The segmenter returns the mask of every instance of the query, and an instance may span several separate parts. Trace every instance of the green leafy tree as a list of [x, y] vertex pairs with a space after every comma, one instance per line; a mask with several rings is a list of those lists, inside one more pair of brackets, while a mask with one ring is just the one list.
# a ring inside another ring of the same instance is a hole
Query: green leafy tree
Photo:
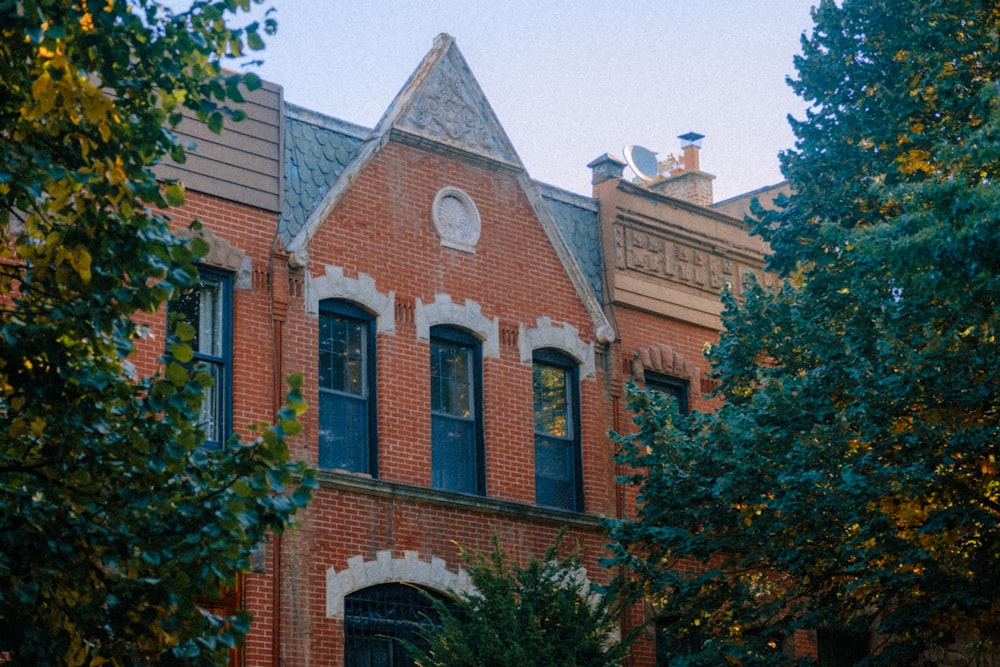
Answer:
[[579, 555], [559, 556], [562, 534], [540, 560], [533, 556], [524, 567], [511, 562], [495, 535], [490, 553], [462, 553], [475, 590], [464, 594], [452, 605], [432, 597], [439, 622], [421, 626], [419, 643], [407, 646], [419, 667], [506, 667], [513, 665], [528, 667], [611, 667], [620, 665], [633, 638], [617, 636], [618, 618], [613, 596], [596, 594], [582, 576]]
[[284, 438], [299, 430], [300, 380], [294, 378], [287, 408], [251, 442], [229, 441], [209, 451], [195, 417], [211, 376], [192, 362], [192, 325], [180, 321], [167, 341], [160, 375], [139, 378], [130, 357], [146, 330], [136, 324], [197, 280], [196, 260], [206, 251], [204, 242], [184, 242], [172, 234], [161, 209], [184, 201], [181, 185], [157, 183], [150, 168], [168, 154], [181, 161], [185, 153], [171, 130], [185, 107], [218, 131], [246, 89], [260, 85], [254, 74], [225, 74], [219, 62], [262, 47], [261, 33], [274, 29], [273, 20], [230, 29], [228, 22], [251, 7], [249, 0], [195, 1], [179, 12], [151, 0], [0, 1], [0, 530], [0, 663], [16, 665], [120, 665], [145, 663], [226, 664], [226, 652], [247, 632], [248, 616], [219, 617], [198, 606], [198, 596], [215, 596], [249, 565], [250, 554], [270, 530], [281, 531], [309, 498], [313, 477], [303, 466], [290, 462]]
[[811, 105], [804, 120], [791, 122], [799, 140], [780, 159], [795, 193], [775, 211], [757, 211], [752, 227], [774, 250], [768, 267], [784, 280], [772, 290], [751, 282], [741, 300], [725, 295], [724, 334], [709, 354], [725, 405], [715, 413], [683, 419], [649, 395], [632, 396], [638, 431], [620, 439], [622, 459], [635, 466], [642, 504], [636, 520], [613, 525], [617, 564], [627, 565], [640, 588], [670, 612], [667, 632], [673, 640], [702, 627], [702, 655], [723, 655], [742, 664], [775, 664], [767, 647], [797, 629], [825, 628], [871, 635], [871, 665], [916, 665], [927, 650], [960, 641], [970, 650], [996, 650], [1000, 634], [1000, 134], [1000, 9], [995, 3], [969, 0], [823, 0], [814, 10], [815, 28], [804, 40], [793, 88]]

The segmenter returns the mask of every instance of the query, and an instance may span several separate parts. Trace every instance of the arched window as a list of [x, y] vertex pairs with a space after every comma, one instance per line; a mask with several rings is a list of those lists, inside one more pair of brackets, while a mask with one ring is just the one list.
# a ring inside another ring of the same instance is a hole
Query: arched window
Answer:
[[320, 301], [319, 328], [319, 469], [344, 470], [377, 476], [377, 466], [375, 390], [375, 334], [374, 317], [365, 310], [349, 302], [336, 300]]
[[[435, 622], [437, 616], [431, 602], [426, 596], [424, 591], [412, 585], [397, 583], [385, 583], [365, 588], [347, 595], [344, 601], [344, 635], [345, 667], [412, 667], [414, 663], [399, 640], [416, 642], [420, 624]], [[445, 600], [444, 596], [428, 590], [431, 595]]]
[[432, 445], [432, 487], [439, 489], [480, 495], [484, 493], [485, 480], [482, 407], [482, 355], [480, 341], [466, 331], [450, 326], [433, 326], [430, 331], [430, 366]]
[[553, 349], [540, 349], [533, 352], [533, 388], [534, 410], [536, 504], [576, 511], [583, 511], [583, 498], [578, 366], [570, 356]]

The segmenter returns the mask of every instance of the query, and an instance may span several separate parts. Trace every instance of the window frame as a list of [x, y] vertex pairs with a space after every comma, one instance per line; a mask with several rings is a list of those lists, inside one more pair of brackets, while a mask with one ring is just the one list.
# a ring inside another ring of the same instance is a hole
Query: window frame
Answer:
[[[327, 317], [361, 323], [365, 329], [363, 336], [362, 382], [364, 386], [364, 399], [367, 436], [366, 441], [367, 455], [366, 460], [367, 470], [348, 470], [348, 472], [367, 474], [374, 478], [378, 479], [378, 445], [377, 376], [376, 319], [374, 315], [358, 304], [344, 299], [321, 299], [319, 306], [317, 333], [317, 376], [318, 420], [322, 425], [322, 392], [329, 392], [341, 395], [349, 395], [344, 392], [332, 389], [325, 389], [321, 386], [320, 357], [322, 320]], [[341, 467], [325, 468], [321, 466], [323, 448], [330, 445], [324, 442], [322, 429], [317, 427], [317, 466], [324, 470], [334, 470], [347, 469]]]
[[[218, 285], [220, 302], [219, 325], [220, 355], [210, 354], [201, 351], [199, 345], [192, 345], [193, 363], [207, 366], [216, 378], [221, 378], [209, 390], [215, 389], [216, 395], [216, 404], [219, 439], [215, 440], [210, 437], [211, 433], [206, 431], [204, 446], [210, 449], [218, 449], [233, 433], [233, 275], [229, 272], [205, 266], [198, 266], [199, 275], [196, 282], [191, 286], [182, 290], [182, 294], [167, 304], [167, 315], [168, 335], [173, 328], [171, 321], [178, 317], [184, 317], [176, 306], [171, 309], [171, 304], [178, 303], [190, 289], [199, 289], [207, 283]], [[197, 331], [196, 336], [201, 337], [200, 322], [187, 322]], [[203, 298], [199, 292], [199, 309]], [[200, 409], [197, 418], [202, 414]]]
[[439, 601], [452, 611], [456, 609], [454, 601], [445, 594], [437, 590], [408, 582], [385, 582], [370, 585], [347, 594], [344, 599], [343, 627], [344, 631], [343, 649], [344, 665], [351, 666], [372, 663], [363, 657], [379, 654], [395, 667], [409, 667], [415, 664], [400, 640], [420, 643], [420, 625], [439, 624], [440, 620], [433, 600]]
[[[582, 451], [580, 365], [573, 357], [555, 348], [540, 348], [532, 352], [532, 390], [533, 440], [535, 460], [535, 503], [540, 506], [549, 507], [580, 513], [584, 511], [585, 506]], [[566, 393], [569, 437], [561, 438], [538, 432], [534, 427], [537, 404], [534, 378], [536, 366], [546, 366], [563, 370], [567, 374]], [[539, 438], [562, 442], [571, 449], [572, 459], [572, 506], [544, 504], [540, 501], [542, 487], [541, 480], [549, 478], [539, 476]]]
[[674, 397], [677, 401], [677, 405], [679, 413], [686, 416], [690, 413], [690, 380], [684, 379], [648, 370], [644, 372], [643, 384], [646, 389], [658, 391], [662, 394]]
[[[452, 325], [443, 324], [430, 327], [429, 346], [429, 361], [428, 368], [430, 384], [429, 404], [431, 420], [431, 486], [437, 490], [481, 496], [485, 495], [486, 489], [485, 451], [482, 366], [483, 362], [482, 343], [477, 337], [468, 331]], [[473, 465], [474, 469], [473, 491], [445, 487], [434, 481], [439, 472], [435, 459], [435, 418], [460, 419], [454, 415], [434, 410], [433, 379], [430, 375], [434, 364], [433, 355], [436, 342], [463, 348], [469, 352], [471, 357], [470, 380], [471, 399], [470, 416], [468, 421], [472, 423], [473, 433], [472, 454], [475, 458]]]

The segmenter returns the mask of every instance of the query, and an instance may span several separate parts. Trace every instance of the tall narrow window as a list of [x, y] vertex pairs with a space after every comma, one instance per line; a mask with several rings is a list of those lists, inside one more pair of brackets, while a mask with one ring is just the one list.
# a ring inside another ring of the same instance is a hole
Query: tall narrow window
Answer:
[[535, 480], [537, 504], [582, 512], [583, 504], [577, 365], [568, 356], [553, 350], [535, 351], [533, 363], [534, 426], [535, 436]]
[[483, 494], [484, 480], [481, 393], [481, 356], [479, 342], [467, 332], [447, 327], [433, 327], [431, 331], [430, 352], [431, 407], [432, 427], [432, 487], [444, 490], [476, 494]]
[[231, 425], [231, 348], [232, 344], [231, 323], [231, 279], [229, 275], [201, 267], [199, 283], [184, 290], [178, 299], [169, 304], [170, 312], [182, 314], [186, 322], [195, 328], [195, 335], [191, 344], [194, 351], [195, 361], [205, 365], [212, 376], [212, 386], [204, 388], [204, 396], [198, 417], [198, 422], [206, 436], [206, 446], [217, 447], [229, 436]]
[[350, 471], [376, 475], [377, 466], [375, 394], [374, 389], [375, 366], [374, 353], [375, 346], [373, 317], [361, 308], [345, 302], [329, 300], [320, 303], [319, 332], [319, 465], [321, 469]]

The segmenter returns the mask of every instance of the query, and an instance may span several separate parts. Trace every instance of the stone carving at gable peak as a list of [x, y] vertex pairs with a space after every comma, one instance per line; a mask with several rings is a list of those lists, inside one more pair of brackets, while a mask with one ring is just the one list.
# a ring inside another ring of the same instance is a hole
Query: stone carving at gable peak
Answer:
[[474, 80], [452, 53], [441, 60], [430, 74], [406, 115], [397, 122], [397, 126], [426, 138], [508, 162], [518, 163], [518, 159], [493, 113]]
[[420, 133], [431, 138], [436, 138], [452, 144], [460, 144], [484, 153], [492, 153], [495, 149], [489, 133], [480, 121], [480, 115], [453, 77], [443, 75], [440, 71], [427, 84], [408, 119]]

